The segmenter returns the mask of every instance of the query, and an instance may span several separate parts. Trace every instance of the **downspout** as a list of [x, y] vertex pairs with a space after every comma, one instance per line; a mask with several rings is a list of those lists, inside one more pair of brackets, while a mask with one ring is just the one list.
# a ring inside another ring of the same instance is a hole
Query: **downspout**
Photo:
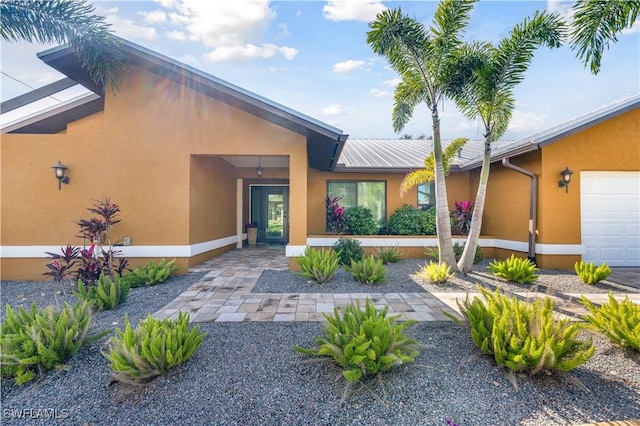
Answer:
[[509, 158], [502, 158], [502, 164], [503, 166], [530, 177], [531, 181], [530, 188], [530, 199], [529, 222], [528, 253], [528, 259], [536, 264], [535, 253], [537, 219], [537, 189], [538, 179], [537, 175], [529, 171], [514, 165], [509, 162]]

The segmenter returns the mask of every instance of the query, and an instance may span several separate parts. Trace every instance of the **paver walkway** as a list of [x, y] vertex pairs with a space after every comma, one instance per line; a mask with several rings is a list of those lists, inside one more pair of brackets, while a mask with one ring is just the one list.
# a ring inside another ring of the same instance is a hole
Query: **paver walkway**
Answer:
[[[175, 318], [179, 310], [188, 312], [192, 322], [295, 321], [324, 321], [323, 313], [332, 313], [335, 307], [340, 308], [359, 300], [363, 307], [366, 298], [371, 299], [377, 307], [390, 306], [389, 314], [401, 314], [401, 319], [414, 319], [420, 321], [430, 321], [449, 320], [442, 312], [459, 313], [456, 299], [465, 299], [466, 293], [274, 293], [252, 293], [251, 290], [264, 269], [288, 270], [288, 261], [281, 246], [259, 246], [255, 248], [235, 249], [191, 269], [190, 272], [207, 272], [203, 278], [153, 315], [157, 318]], [[583, 307], [575, 302], [580, 296], [566, 294], [556, 298], [556, 307], [559, 313], [575, 317], [586, 312]], [[607, 300], [608, 294], [590, 294], [589, 298], [596, 304]], [[640, 304], [640, 295], [632, 294], [630, 298]], [[522, 297], [532, 296], [527, 293], [520, 293]]]

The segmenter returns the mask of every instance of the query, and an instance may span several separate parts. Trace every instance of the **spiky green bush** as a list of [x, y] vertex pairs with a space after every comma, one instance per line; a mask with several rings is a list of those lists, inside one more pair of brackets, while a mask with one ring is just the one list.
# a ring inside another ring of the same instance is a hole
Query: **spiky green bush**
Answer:
[[359, 261], [364, 257], [364, 251], [359, 240], [351, 238], [341, 237], [336, 242], [333, 246], [334, 251], [339, 254], [340, 264], [343, 265], [350, 265], [352, 260]]
[[296, 262], [302, 270], [295, 275], [314, 280], [321, 284], [328, 282], [335, 274], [339, 265], [339, 257], [338, 253], [331, 249], [313, 249], [307, 246], [304, 255], [296, 257]]
[[57, 312], [52, 305], [39, 311], [34, 301], [28, 311], [21, 307], [15, 312], [8, 304], [6, 308], [6, 318], [0, 327], [0, 370], [3, 377], [15, 378], [16, 384], [20, 385], [33, 379], [36, 375], [50, 370], [59, 365], [76, 353], [84, 344], [88, 344], [102, 337], [104, 333], [89, 335], [92, 314], [90, 304], [86, 302], [79, 302], [73, 305], [64, 304], [61, 310]]
[[574, 268], [577, 275], [579, 276], [583, 283], [591, 285], [591, 284], [595, 284], [605, 279], [610, 275], [611, 271], [610, 267], [605, 263], [604, 263], [597, 267], [595, 265], [593, 262], [584, 262], [584, 260], [575, 263]]
[[373, 255], [371, 255], [359, 261], [351, 260], [351, 266], [344, 266], [344, 269], [352, 275], [359, 282], [367, 284], [373, 284], [383, 282], [386, 278], [387, 271], [381, 260], [375, 260]]
[[[497, 364], [517, 372], [526, 371], [533, 375], [544, 370], [569, 371], [586, 362], [593, 354], [595, 349], [591, 340], [584, 341], [577, 338], [582, 325], [568, 320], [555, 320], [553, 314], [554, 301], [550, 298], [538, 299], [531, 303], [522, 302], [515, 297], [510, 298], [501, 294], [499, 290], [493, 292], [478, 286], [485, 301], [476, 296], [471, 302], [468, 297], [463, 303], [457, 302], [461, 312], [468, 322], [473, 341], [483, 354], [492, 354]], [[459, 322], [455, 317], [449, 317]]]
[[112, 278], [104, 274], [101, 274], [96, 284], [88, 286], [83, 283], [82, 280], [78, 280], [78, 284], [77, 291], [73, 293], [80, 299], [85, 300], [94, 305], [98, 311], [115, 309], [119, 305], [127, 300], [130, 289], [127, 281], [122, 281], [119, 275], [114, 275]]
[[520, 284], [531, 283], [537, 280], [538, 276], [536, 273], [538, 270], [533, 262], [528, 259], [518, 258], [513, 254], [506, 260], [495, 260], [489, 264], [488, 269], [495, 275], [509, 281], [516, 282]]
[[403, 259], [402, 251], [396, 246], [394, 247], [383, 247], [385, 248], [380, 247], [375, 250], [375, 257], [380, 260], [384, 264], [395, 263]]
[[158, 263], [152, 261], [143, 266], [140, 266], [134, 269], [131, 273], [126, 275], [125, 280], [133, 287], [150, 286], [165, 282], [170, 277], [172, 273], [178, 270], [179, 266], [175, 264], [175, 258], [169, 262], [162, 258]]
[[128, 318], [125, 314], [125, 331], [118, 329], [115, 336], [110, 339], [110, 351], [103, 354], [110, 363], [110, 367], [116, 380], [128, 382], [141, 383], [147, 382], [160, 375], [165, 373], [171, 368], [183, 363], [191, 358], [200, 345], [206, 333], [199, 333], [199, 325], [189, 330], [189, 313], [179, 312], [177, 320], [162, 319], [155, 319], [149, 315], [134, 330], [131, 326]]
[[355, 382], [363, 378], [371, 378], [379, 372], [389, 371], [392, 367], [415, 361], [418, 354], [418, 343], [404, 334], [404, 329], [415, 322], [411, 320], [400, 323], [396, 322], [400, 315], [387, 316], [389, 306], [378, 311], [371, 301], [367, 298], [364, 310], [360, 308], [360, 303], [346, 305], [342, 317], [335, 308], [333, 315], [324, 314], [327, 321], [327, 326], [323, 328], [324, 336], [315, 338], [317, 349], [294, 346], [295, 350], [304, 354], [331, 357], [343, 368], [343, 376], [349, 382]]
[[608, 303], [604, 303], [598, 308], [582, 294], [581, 298], [581, 302], [591, 313], [582, 317], [595, 329], [606, 335], [611, 341], [620, 346], [632, 348], [640, 353], [640, 305], [633, 302], [626, 296], [622, 302], [618, 302], [610, 292]]
[[447, 281], [455, 276], [455, 273], [452, 273], [449, 264], [448, 266], [445, 262], [439, 263], [431, 261], [429, 263], [421, 267], [421, 269], [416, 272], [416, 275], [422, 279], [434, 284], [442, 284], [447, 282]]

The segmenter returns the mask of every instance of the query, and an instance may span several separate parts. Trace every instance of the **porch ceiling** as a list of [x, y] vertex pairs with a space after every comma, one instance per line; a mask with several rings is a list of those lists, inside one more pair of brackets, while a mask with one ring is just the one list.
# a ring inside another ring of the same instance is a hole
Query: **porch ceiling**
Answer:
[[219, 157], [238, 168], [256, 168], [259, 163], [262, 167], [269, 168], [289, 168], [289, 157], [283, 156], [221, 156]]

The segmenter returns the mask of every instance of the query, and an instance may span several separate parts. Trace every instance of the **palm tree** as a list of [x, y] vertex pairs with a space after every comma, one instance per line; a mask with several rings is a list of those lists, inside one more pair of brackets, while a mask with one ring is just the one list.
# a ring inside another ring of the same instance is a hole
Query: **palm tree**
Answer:
[[573, 4], [574, 16], [571, 47], [577, 51], [578, 58], [583, 61], [585, 66], [589, 66], [593, 74], [597, 74], [600, 69], [602, 56], [604, 49], [608, 49], [610, 43], [617, 43], [617, 35], [624, 30], [633, 26], [640, 12], [640, 1], [636, 0], [578, 0]]
[[433, 151], [435, 163], [435, 184], [437, 219], [437, 230], [439, 246], [440, 262], [445, 262], [455, 268], [455, 259], [451, 236], [451, 229], [443, 163], [438, 104], [448, 93], [451, 83], [450, 77], [453, 73], [452, 61], [462, 43], [460, 39], [468, 23], [475, 0], [442, 0], [438, 6], [429, 32], [413, 18], [402, 14], [401, 8], [383, 11], [368, 25], [371, 29], [367, 34], [367, 42], [375, 53], [385, 56], [392, 67], [400, 76], [402, 80], [395, 90], [392, 117], [393, 128], [397, 132], [401, 131], [410, 119], [416, 106], [424, 102], [430, 110], [433, 132]]
[[[412, 188], [421, 184], [434, 181], [435, 177], [435, 161], [433, 151], [424, 161], [425, 166], [424, 169], [414, 170], [408, 173], [400, 184], [400, 196], [403, 197]], [[444, 150], [443, 155], [443, 165], [445, 176], [449, 173], [450, 167], [459, 152], [469, 139], [461, 137], [451, 142]]]
[[86, 4], [86, 0], [77, 1], [71, 0], [29, 1], [0, 0], [0, 40], [11, 41], [25, 40], [29, 42], [52, 43], [63, 43], [68, 42], [95, 83], [103, 87], [107, 82], [111, 84], [112, 89], [116, 90], [124, 70], [124, 53], [119, 42], [112, 34], [104, 18], [94, 14], [94, 5]]
[[476, 249], [478, 245], [490, 168], [491, 143], [499, 139], [507, 129], [515, 104], [513, 88], [523, 80], [536, 48], [543, 46], [554, 48], [560, 47], [565, 34], [565, 24], [558, 16], [544, 12], [537, 12], [534, 16], [515, 26], [507, 36], [496, 46], [486, 42], [470, 44], [461, 49], [458, 67], [458, 80], [461, 85], [453, 97], [461, 112], [470, 120], [480, 120], [484, 126], [484, 150], [480, 178], [470, 230], [462, 256], [457, 267], [465, 273], [471, 270]]

